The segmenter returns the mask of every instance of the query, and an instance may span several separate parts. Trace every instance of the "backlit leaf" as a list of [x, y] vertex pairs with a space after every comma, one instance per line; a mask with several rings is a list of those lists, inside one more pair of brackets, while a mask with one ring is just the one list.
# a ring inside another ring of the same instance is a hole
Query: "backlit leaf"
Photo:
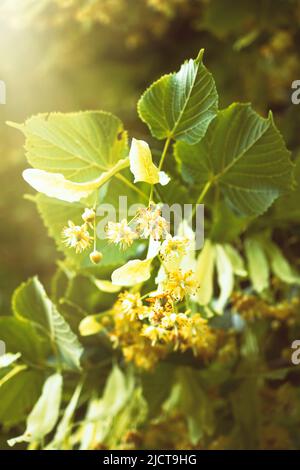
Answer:
[[195, 145], [191, 146], [184, 142], [176, 143], [175, 154], [184, 180], [199, 187], [209, 181], [220, 186], [221, 191], [229, 205], [242, 215], [257, 215], [263, 213], [274, 201], [277, 197], [290, 189], [293, 181], [293, 166], [290, 160], [290, 155], [279, 132], [276, 128], [271, 112], [267, 120], [261, 117], [251, 109], [249, 104], [234, 104], [219, 112], [217, 117], [211, 124], [204, 138]]
[[138, 111], [141, 118], [149, 127], [153, 136], [159, 139], [172, 138], [192, 144], [197, 142], [202, 138], [206, 131], [209, 124], [216, 115], [218, 102], [218, 96], [213, 78], [202, 62], [203, 50], [201, 50], [198, 57], [194, 60], [191, 59], [183, 64], [178, 72], [165, 75], [151, 85], [142, 96], [138, 104]]
[[11, 124], [23, 132], [26, 138], [25, 148], [28, 161], [33, 167], [50, 172], [59, 173], [69, 180], [76, 182], [85, 182], [98, 178], [102, 172], [107, 171], [116, 164], [118, 160], [127, 156], [127, 135], [120, 120], [111, 114], [100, 111], [89, 111], [76, 113], [58, 113], [42, 114], [29, 118], [22, 126]]

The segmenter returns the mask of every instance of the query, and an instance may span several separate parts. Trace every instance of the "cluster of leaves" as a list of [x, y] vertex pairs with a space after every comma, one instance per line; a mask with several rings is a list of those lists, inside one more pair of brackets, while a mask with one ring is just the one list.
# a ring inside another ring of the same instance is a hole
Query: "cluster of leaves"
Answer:
[[[36, 179], [28, 178], [39, 193], [32, 197], [51, 236], [66, 258], [59, 262], [49, 298], [37, 278], [30, 279], [16, 290], [12, 304], [14, 315], [0, 318], [1, 339], [5, 341], [8, 352], [0, 361], [0, 420], [10, 438], [10, 445], [28, 442], [30, 448], [66, 449], [129, 448], [299, 448], [299, 394], [296, 389], [298, 368], [290, 363], [290, 346], [299, 326], [299, 274], [272, 237], [270, 227], [281, 228], [281, 211], [287, 212], [287, 201], [297, 200], [298, 189], [293, 189], [298, 176], [282, 137], [270, 112], [267, 120], [258, 115], [249, 104], [235, 103], [224, 109], [218, 110], [218, 96], [213, 77], [202, 63], [202, 50], [198, 57], [185, 62], [177, 73], [165, 75], [151, 85], [138, 102], [138, 114], [148, 126], [154, 139], [166, 141], [158, 168], [164, 164], [172, 180], [166, 187], [150, 184], [150, 195], [155, 194], [157, 202], [206, 202], [206, 243], [193, 262], [199, 287], [196, 296], [186, 297], [189, 310], [207, 320], [210, 328], [222, 339], [212, 360], [204, 361], [188, 352], [172, 352], [149, 373], [136, 366], [137, 361], [126, 362], [121, 350], [114, 347], [102, 328], [90, 328], [92, 319], [96, 325], [115, 304], [120, 287], [110, 282], [112, 272], [133, 257], [139, 259], [145, 251], [145, 243], [134, 245], [126, 252], [97, 239], [104, 260], [97, 266], [92, 265], [87, 253], [77, 254], [62, 243], [61, 233], [68, 219], [80, 224], [83, 210], [92, 204], [111, 203], [117, 206], [117, 197], [125, 192], [130, 201], [143, 201], [149, 190], [149, 181], [133, 184], [129, 170], [127, 135], [120, 120], [113, 115], [102, 112], [40, 115], [32, 117], [19, 127], [26, 136], [26, 155]], [[153, 271], [131, 288], [132, 292], [144, 295], [155, 288], [154, 279], [158, 264], [154, 261]], [[84, 328], [88, 317], [89, 332]]]
[[[0, 111], [3, 121], [10, 119], [21, 121], [38, 111], [92, 109], [107, 109], [120, 115], [129, 128], [143, 136], [143, 130], [136, 118], [135, 103], [146, 83], [175, 66], [190, 50], [190, 56], [203, 44], [207, 49], [210, 68], [213, 72], [220, 92], [221, 106], [225, 106], [234, 100], [251, 101], [256, 110], [263, 114], [271, 107], [290, 148], [299, 149], [298, 129], [299, 117], [296, 106], [290, 106], [290, 84], [299, 74], [299, 9], [297, 0], [281, 1], [241, 0], [237, 8], [234, 1], [218, 0], [205, 1], [201, 0], [139, 0], [45, 0], [38, 2], [31, 0], [2, 0], [0, 8], [0, 19], [3, 36], [0, 46], [2, 55], [2, 77], [7, 83], [8, 90], [15, 90], [6, 104]], [[25, 277], [37, 271], [47, 282], [53, 270], [54, 249], [51, 241], [43, 242], [42, 228], [31, 207], [20, 199], [25, 189], [18, 175], [24, 166], [19, 143], [12, 132], [3, 126], [1, 130], [1, 151], [3, 155], [0, 178], [6, 201], [1, 208], [3, 227], [2, 264], [0, 269], [2, 310], [7, 311], [12, 290]], [[28, 247], [33, 236], [36, 250], [31, 253]], [[14, 190], [9, 183], [13, 178], [16, 182]], [[15, 236], [21, 229], [22, 237]], [[20, 250], [14, 250], [16, 242]]]

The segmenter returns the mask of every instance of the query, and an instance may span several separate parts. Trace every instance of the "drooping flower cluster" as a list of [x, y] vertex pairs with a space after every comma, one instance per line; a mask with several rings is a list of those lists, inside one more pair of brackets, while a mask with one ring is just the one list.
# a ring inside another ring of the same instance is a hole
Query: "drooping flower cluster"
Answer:
[[286, 323], [291, 326], [295, 323], [299, 310], [300, 301], [298, 296], [290, 300], [276, 303], [277, 304], [272, 304], [256, 296], [237, 292], [232, 295], [232, 302], [234, 310], [238, 312], [243, 318], [249, 322], [263, 318], [269, 318], [275, 326]]
[[130, 223], [125, 218], [120, 222], [108, 222], [106, 229], [106, 236], [110, 243], [118, 245], [123, 249], [130, 247], [135, 239], [139, 238], [144, 239], [151, 238], [155, 240], [160, 240], [165, 238], [168, 233], [168, 224], [165, 218], [161, 217], [161, 210], [158, 206], [151, 203], [148, 208], [140, 208]]
[[109, 316], [103, 317], [103, 324], [114, 346], [120, 347], [126, 360], [134, 363], [139, 367], [150, 370], [160, 360], [170, 353], [178, 351], [183, 352], [191, 350], [194, 356], [206, 361], [212, 358], [216, 355], [218, 344], [218, 334], [210, 328], [206, 320], [198, 313], [193, 314], [189, 311], [182, 313], [175, 312], [174, 302], [171, 296], [162, 294], [146, 299], [147, 305], [143, 303], [139, 293], [123, 292], [114, 306]]
[[142, 334], [150, 339], [152, 346], [158, 344], [164, 344], [169, 350], [182, 352], [191, 349], [196, 357], [200, 356], [204, 358], [214, 355], [216, 343], [216, 338], [207, 324], [207, 320], [203, 319], [199, 313], [192, 315], [189, 310], [184, 313], [176, 312], [174, 306], [173, 298], [168, 294], [158, 296], [148, 309], [147, 321], [143, 327]]
[[91, 244], [94, 240], [94, 250], [90, 254], [90, 259], [92, 263], [97, 264], [102, 260], [102, 253], [96, 250], [94, 237], [89, 232], [90, 229], [94, 230], [95, 226], [95, 219], [96, 217], [94, 209], [86, 208], [82, 214], [83, 224], [81, 225], [76, 225], [73, 221], [69, 220], [68, 225], [63, 228], [62, 233], [63, 242], [66, 246], [70, 248], [74, 248], [76, 253], [81, 253], [90, 247]]

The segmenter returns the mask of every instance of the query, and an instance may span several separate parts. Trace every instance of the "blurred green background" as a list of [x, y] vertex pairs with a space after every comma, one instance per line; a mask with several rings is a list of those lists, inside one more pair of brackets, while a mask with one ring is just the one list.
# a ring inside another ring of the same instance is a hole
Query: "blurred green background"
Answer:
[[138, 119], [136, 111], [136, 102], [141, 93], [152, 81], [163, 73], [176, 70], [184, 59], [196, 56], [200, 48], [205, 47], [205, 63], [213, 73], [224, 106], [234, 101], [251, 101], [256, 110], [266, 116], [267, 109], [272, 109], [277, 123], [286, 138], [288, 146], [296, 156], [300, 146], [300, 107], [291, 103], [291, 82], [300, 78], [300, 2], [295, 0], [16, 0], [0, 0], [0, 79], [5, 81], [7, 89], [7, 104], [0, 106], [0, 152], [1, 156], [0, 175], [1, 196], [0, 201], [0, 313], [9, 313], [11, 292], [22, 280], [37, 273], [46, 284], [55, 267], [56, 251], [53, 243], [47, 236], [33, 203], [23, 198], [23, 194], [30, 191], [22, 179], [21, 172], [26, 167], [22, 136], [6, 125], [6, 121], [21, 122], [33, 114], [54, 111], [75, 111], [87, 109], [103, 109], [117, 114], [124, 122], [131, 135], [143, 136], [145, 129]]

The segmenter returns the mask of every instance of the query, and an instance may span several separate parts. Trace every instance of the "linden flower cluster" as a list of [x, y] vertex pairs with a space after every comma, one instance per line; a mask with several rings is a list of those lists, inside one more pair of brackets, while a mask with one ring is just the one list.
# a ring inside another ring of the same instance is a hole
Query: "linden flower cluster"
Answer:
[[132, 228], [125, 218], [120, 222], [108, 222], [106, 229], [106, 235], [109, 242], [118, 245], [123, 249], [130, 247], [135, 239], [139, 238], [146, 239], [150, 237], [157, 241], [165, 238], [168, 233], [168, 223], [161, 215], [161, 209], [155, 204], [151, 203], [148, 207], [139, 209], [131, 222]]
[[[62, 232], [63, 242], [66, 246], [75, 249], [76, 254], [81, 253], [90, 247], [91, 244], [94, 239], [94, 237], [90, 234], [89, 229], [94, 229], [95, 219], [96, 215], [94, 209], [86, 208], [82, 214], [83, 224], [81, 225], [76, 225], [73, 221], [69, 220], [67, 226], [63, 228]], [[96, 264], [100, 262], [102, 258], [102, 254], [95, 249], [90, 254], [90, 258], [92, 262]]]
[[142, 331], [144, 323], [143, 319], [148, 313], [148, 307], [143, 305], [141, 298], [139, 293], [124, 292], [119, 295], [119, 299], [114, 306], [111, 315], [102, 318], [102, 323], [114, 347], [116, 348], [121, 347], [126, 362], [134, 362], [137, 367], [147, 370], [152, 369], [159, 361], [165, 357], [168, 351], [165, 346], [157, 344], [154, 347], [146, 337], [142, 335]]
[[184, 352], [191, 349], [195, 356], [207, 360], [215, 356], [217, 344], [217, 336], [208, 325], [206, 320], [198, 314], [191, 315], [191, 312], [179, 313], [174, 312], [174, 302], [172, 297], [168, 295], [158, 295], [147, 299], [148, 306], [143, 303], [139, 293], [123, 292], [114, 306], [109, 319], [103, 317], [103, 323], [114, 346], [121, 348], [126, 361], [133, 362], [139, 367], [146, 369], [152, 369], [158, 361], [165, 357], [168, 353], [176, 351]]
[[157, 297], [152, 306], [148, 308], [147, 322], [143, 325], [142, 334], [150, 340], [152, 346], [162, 344], [168, 347], [168, 350], [185, 352], [186, 350], [191, 349], [196, 357], [208, 358], [214, 355], [216, 344], [216, 337], [207, 324], [207, 320], [204, 319], [198, 314], [191, 315], [190, 310], [183, 313], [178, 313], [174, 311], [173, 299], [168, 293]]
[[184, 273], [180, 268], [176, 271], [172, 271], [167, 273], [167, 277], [165, 282], [163, 282], [164, 287], [166, 292], [176, 301], [180, 301], [187, 295], [192, 295], [196, 292], [198, 285], [193, 272], [194, 271], [190, 270]]
[[272, 325], [279, 327], [282, 323], [287, 323], [290, 327], [295, 323], [299, 309], [300, 300], [298, 296], [288, 301], [280, 302], [275, 305], [270, 304], [264, 300], [260, 299], [253, 295], [249, 295], [237, 292], [232, 295], [232, 302], [236, 311], [242, 315], [245, 320], [249, 321], [253, 321], [257, 319], [266, 318], [270, 319], [272, 321]]

